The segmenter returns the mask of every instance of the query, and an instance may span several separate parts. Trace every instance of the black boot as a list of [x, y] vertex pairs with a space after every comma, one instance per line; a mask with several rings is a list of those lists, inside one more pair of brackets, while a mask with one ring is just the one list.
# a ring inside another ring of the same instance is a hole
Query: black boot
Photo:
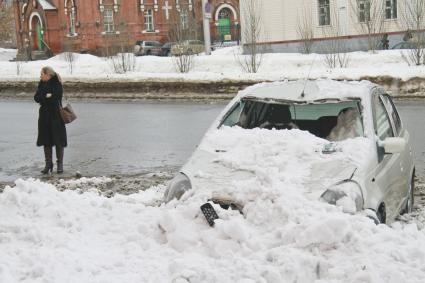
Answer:
[[51, 173], [53, 169], [52, 154], [52, 147], [50, 146], [44, 146], [45, 164], [45, 168], [40, 172], [43, 174], [48, 174], [49, 172]]
[[63, 173], [63, 164], [64, 148], [60, 146], [56, 146], [56, 150], [57, 164], [57, 173]]

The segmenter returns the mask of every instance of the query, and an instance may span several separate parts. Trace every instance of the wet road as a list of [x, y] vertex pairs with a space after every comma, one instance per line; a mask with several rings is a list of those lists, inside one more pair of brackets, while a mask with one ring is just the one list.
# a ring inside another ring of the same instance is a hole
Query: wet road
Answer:
[[[132, 174], [149, 171], [155, 168], [176, 168], [182, 165], [199, 142], [207, 128], [225, 104], [153, 103], [129, 102], [125, 103], [113, 102], [73, 102], [72, 105], [79, 119], [67, 126], [69, 146], [65, 149], [64, 168], [70, 174], [74, 174], [77, 170], [85, 176], [93, 176], [117, 174]], [[19, 177], [40, 176], [39, 170], [44, 166], [44, 157], [42, 147], [36, 147], [38, 104], [28, 101], [0, 101], [0, 182], [12, 181]]]
[[[162, 169], [176, 169], [185, 162], [213, 120], [223, 108], [225, 104], [174, 103], [120, 102], [72, 102], [79, 119], [67, 126], [69, 147], [65, 151], [65, 169], [69, 175], [79, 171], [86, 176], [93, 176], [119, 174], [134, 174]], [[9, 182], [21, 177], [38, 177], [44, 162], [42, 149], [35, 146], [37, 130], [38, 105], [30, 101], [0, 101], [0, 182]], [[425, 101], [397, 102], [398, 108], [406, 126], [411, 133], [416, 162], [417, 172], [420, 177], [425, 177], [425, 131], [423, 131], [423, 122], [425, 118]]]

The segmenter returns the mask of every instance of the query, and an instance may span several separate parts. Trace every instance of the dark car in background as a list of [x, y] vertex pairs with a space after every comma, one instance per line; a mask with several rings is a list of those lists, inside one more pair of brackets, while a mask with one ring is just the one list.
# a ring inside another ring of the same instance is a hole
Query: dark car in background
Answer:
[[161, 47], [161, 43], [157, 41], [146, 41], [140, 40], [142, 41], [137, 41], [134, 47], [134, 53], [136, 56], [147, 55], [160, 55], [159, 53], [161, 52], [160, 47]]
[[160, 56], [171, 56], [171, 49], [175, 44], [175, 42], [167, 42], [161, 46], [160, 49]]

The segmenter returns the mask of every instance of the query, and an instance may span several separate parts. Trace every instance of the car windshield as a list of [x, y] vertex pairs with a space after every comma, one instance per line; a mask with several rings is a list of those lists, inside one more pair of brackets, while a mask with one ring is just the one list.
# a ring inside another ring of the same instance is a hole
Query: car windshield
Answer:
[[326, 102], [303, 104], [279, 103], [273, 103], [247, 99], [243, 99], [232, 108], [225, 116], [221, 124], [225, 126], [238, 126], [247, 129], [259, 128], [272, 129], [298, 129], [307, 131], [316, 136], [327, 139], [331, 141], [338, 141], [355, 137], [364, 136], [361, 115], [361, 109], [360, 102], [356, 100], [337, 102]]

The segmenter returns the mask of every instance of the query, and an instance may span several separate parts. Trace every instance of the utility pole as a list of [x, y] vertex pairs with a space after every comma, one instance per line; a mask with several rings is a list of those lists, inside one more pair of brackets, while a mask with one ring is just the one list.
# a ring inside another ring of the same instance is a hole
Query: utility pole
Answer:
[[211, 55], [211, 46], [210, 29], [209, 20], [211, 17], [211, 12], [212, 8], [210, 3], [209, 0], [202, 0], [202, 6], [203, 24], [204, 42], [205, 50], [205, 54], [207, 55]]

